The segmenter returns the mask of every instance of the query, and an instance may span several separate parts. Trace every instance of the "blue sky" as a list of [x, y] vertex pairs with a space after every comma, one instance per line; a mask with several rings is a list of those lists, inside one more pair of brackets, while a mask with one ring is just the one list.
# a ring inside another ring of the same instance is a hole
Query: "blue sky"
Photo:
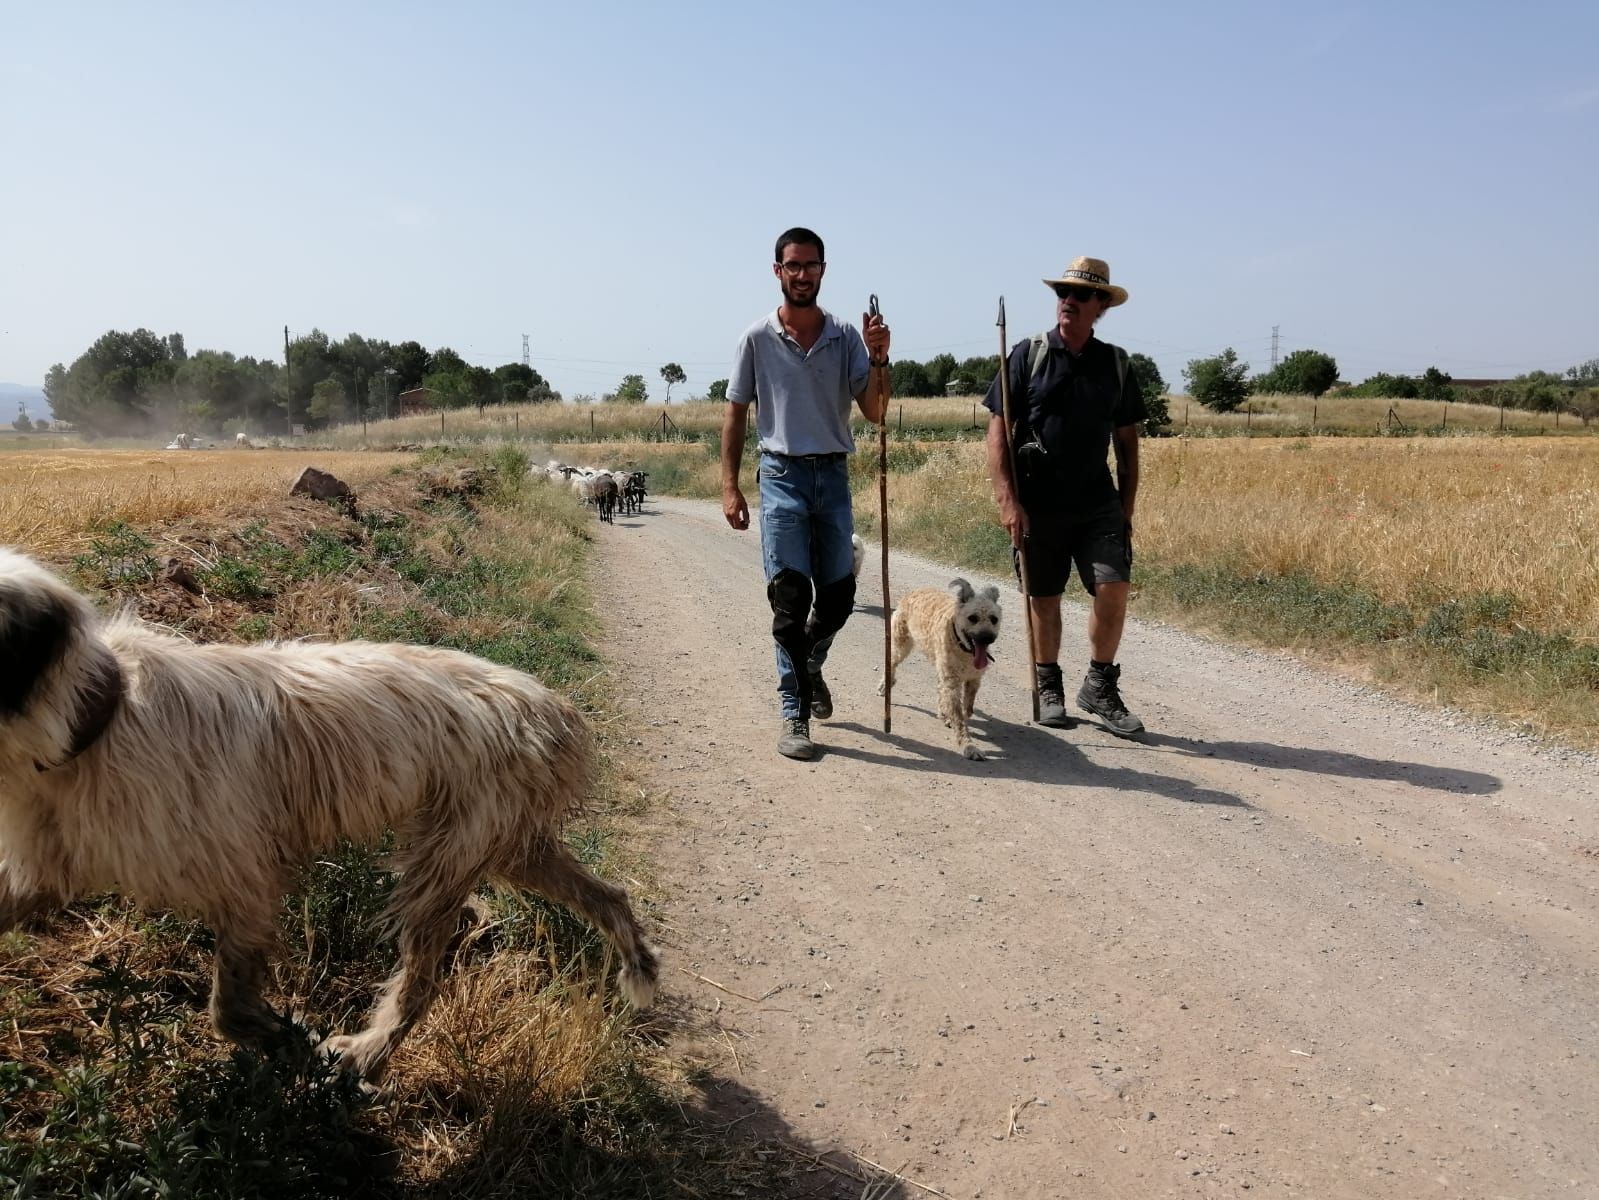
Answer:
[[879, 294], [901, 358], [992, 353], [997, 296], [1006, 295], [1013, 340], [1050, 323], [1052, 300], [1039, 281], [1079, 253], [1105, 257], [1132, 300], [1101, 323], [1104, 337], [1152, 356], [1175, 389], [1187, 360], [1232, 346], [1258, 370], [1267, 367], [1274, 324], [1284, 352], [1306, 346], [1334, 353], [1346, 379], [1437, 365], [1457, 376], [1502, 376], [1599, 357], [1599, 4], [1295, 5], [828, 3], [352, 5], [47, 4], [0, 0], [0, 380], [33, 384], [111, 327], [182, 331], [189, 347], [280, 357], [283, 326], [446, 344], [485, 366], [518, 359], [526, 332], [534, 365], [567, 395], [604, 392], [636, 370], [661, 397], [660, 365], [682, 362], [692, 396], [726, 373], [737, 334], [778, 300], [768, 257], [777, 231], [806, 223], [828, 240], [823, 304], [857, 322], [869, 292]]

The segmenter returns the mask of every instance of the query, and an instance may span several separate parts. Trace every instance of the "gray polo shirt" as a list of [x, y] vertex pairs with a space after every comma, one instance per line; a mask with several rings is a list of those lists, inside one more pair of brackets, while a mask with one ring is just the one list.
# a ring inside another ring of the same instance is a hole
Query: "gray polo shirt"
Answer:
[[742, 405], [757, 402], [757, 427], [761, 449], [781, 454], [796, 455], [854, 452], [850, 420], [855, 393], [864, 391], [869, 371], [868, 351], [858, 330], [825, 312], [822, 332], [808, 354], [785, 332], [775, 310], [749, 328], [739, 340], [727, 391], [728, 402]]

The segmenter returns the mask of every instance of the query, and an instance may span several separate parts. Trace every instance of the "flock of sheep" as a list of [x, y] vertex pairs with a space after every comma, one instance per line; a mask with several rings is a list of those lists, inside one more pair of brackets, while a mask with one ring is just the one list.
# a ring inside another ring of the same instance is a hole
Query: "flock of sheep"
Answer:
[[552, 480], [568, 482], [584, 504], [597, 508], [601, 522], [614, 523], [614, 516], [619, 507], [625, 516], [641, 512], [646, 493], [647, 471], [616, 471], [564, 464], [552, 458], [542, 470]]

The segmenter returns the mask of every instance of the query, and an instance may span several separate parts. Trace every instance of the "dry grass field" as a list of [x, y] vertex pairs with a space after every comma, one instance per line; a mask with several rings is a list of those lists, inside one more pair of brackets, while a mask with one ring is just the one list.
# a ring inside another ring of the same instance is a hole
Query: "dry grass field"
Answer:
[[[1332, 657], [1403, 692], [1512, 719], [1585, 745], [1595, 745], [1599, 728], [1599, 443], [1590, 438], [1232, 439], [1196, 437], [1145, 442], [1137, 526], [1136, 611], [1223, 632], [1241, 640]], [[980, 446], [932, 443], [899, 454], [921, 460], [890, 479], [894, 544], [947, 561], [1008, 572], [1009, 543], [997, 527]], [[857, 522], [867, 530], [875, 526], [875, 482], [861, 469], [857, 474]]]
[[110, 451], [66, 449], [43, 452], [24, 450], [0, 455], [0, 544], [21, 546], [47, 554], [84, 544], [91, 533], [118, 521], [143, 526], [285, 494], [302, 467], [313, 464], [356, 485], [414, 461], [411, 454], [225, 450], [205, 451]]
[[1419, 607], [1470, 595], [1505, 593], [1514, 596], [1521, 619], [1535, 629], [1599, 633], [1599, 445], [1587, 439], [1525, 438], [1508, 441], [1483, 439], [1202, 441], [1179, 439], [1146, 444], [1138, 535], [1140, 546], [1166, 563], [1222, 561], [1243, 572], [1304, 573], [1324, 582], [1356, 586], [1392, 602]]
[[[1599, 632], [1599, 443], [1586, 439], [1173, 439], [1144, 442], [1136, 544], [1141, 554], [1167, 565], [1224, 563], [1240, 573], [1306, 574], [1325, 583], [1360, 587], [1390, 602], [1422, 606], [1472, 594], [1509, 593], [1526, 623], [1545, 630]], [[992, 522], [992, 505], [980, 446], [933, 447], [923, 465], [893, 480], [891, 508], [903, 526], [961, 530], [969, 519]]]
[[[1263, 395], [1252, 397], [1244, 411], [1216, 414], [1182, 395], [1168, 396], [1172, 433], [1213, 436], [1353, 436], [1511, 434], [1519, 435], [1599, 433], [1599, 424], [1586, 426], [1573, 416], [1530, 412], [1485, 405], [1416, 400]], [[338, 427], [315, 435], [314, 443], [334, 448], [503, 439], [556, 443], [619, 440], [692, 440], [719, 435], [725, 408], [720, 402], [697, 401], [677, 405], [560, 404], [526, 405], [484, 410], [464, 409], [379, 421]], [[988, 419], [978, 396], [891, 399], [888, 420], [890, 431], [914, 439], [960, 439], [980, 437]], [[858, 436], [866, 427], [857, 419]]]
[[1336, 394], [1321, 397], [1278, 395], [1253, 395], [1244, 408], [1232, 413], [1214, 413], [1183, 395], [1168, 396], [1172, 432], [1194, 434], [1272, 436], [1319, 435], [1376, 436], [1491, 434], [1576, 434], [1599, 431], [1599, 425], [1587, 426], [1570, 414], [1540, 413], [1480, 404], [1340, 396]]

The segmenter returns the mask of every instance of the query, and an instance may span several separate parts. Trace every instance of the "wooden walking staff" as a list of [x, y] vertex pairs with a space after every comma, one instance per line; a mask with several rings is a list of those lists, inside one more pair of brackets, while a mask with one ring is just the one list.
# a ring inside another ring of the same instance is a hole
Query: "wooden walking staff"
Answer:
[[[1002, 295], [999, 300], [998, 326], [1000, 343], [999, 376], [1004, 436], [1012, 489], [1020, 505], [1020, 485], [1013, 439], [1012, 403], [1010, 394], [1005, 304]], [[1026, 536], [1025, 532], [1016, 548], [1027, 642], [1032, 711], [1032, 719], [1036, 724], [1040, 715], [1040, 700], [1037, 675], [1036, 654], [1025, 548]]]
[[[887, 475], [887, 403], [891, 386], [891, 380], [880, 397], [882, 404], [878, 425], [881, 570], [884, 647], [884, 697], [883, 728], [885, 733], [891, 732], [892, 650], [891, 611], [889, 573], [889, 545]], [[881, 316], [877, 295], [873, 294], [869, 298], [868, 316], [875, 317]]]

